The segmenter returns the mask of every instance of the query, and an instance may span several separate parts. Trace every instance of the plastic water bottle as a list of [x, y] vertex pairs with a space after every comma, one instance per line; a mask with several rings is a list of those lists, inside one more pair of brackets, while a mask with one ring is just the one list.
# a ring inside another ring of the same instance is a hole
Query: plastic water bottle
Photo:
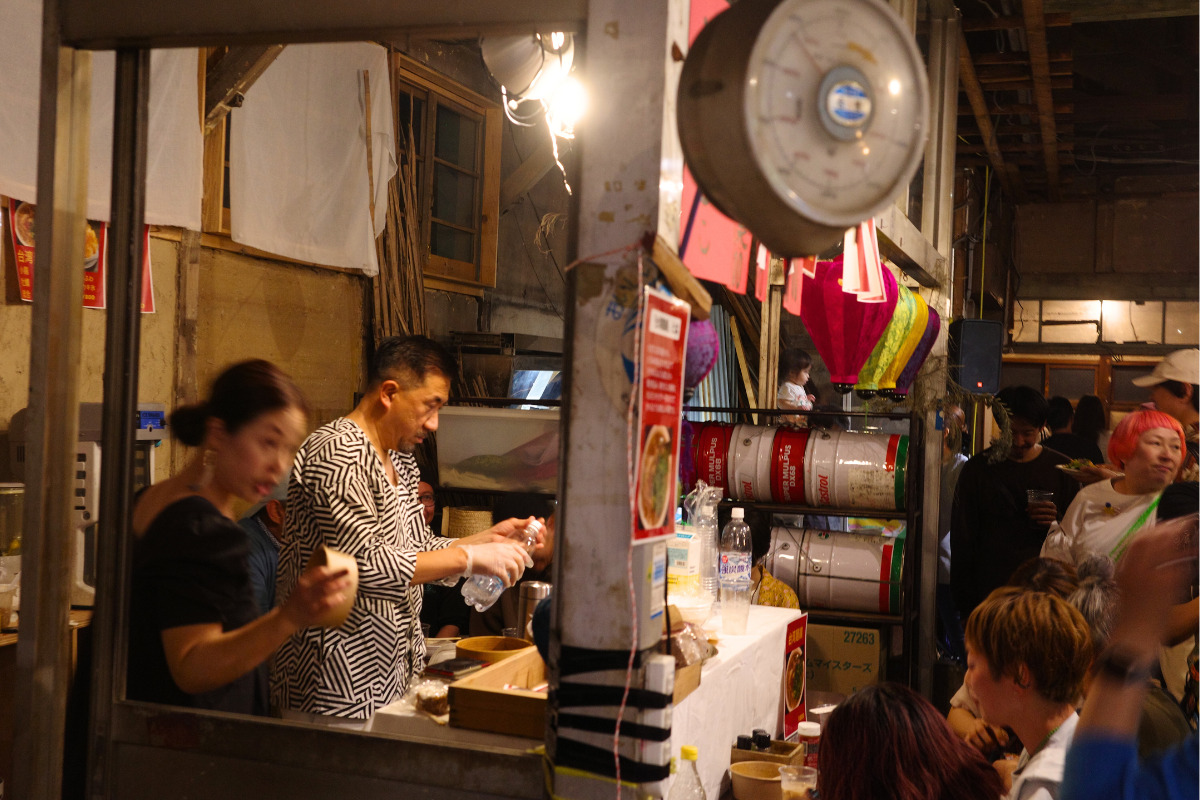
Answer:
[[697, 513], [694, 524], [700, 548], [700, 568], [699, 573], [701, 589], [709, 594], [714, 600], [718, 597], [719, 589], [718, 564], [719, 552], [718, 543], [717, 520], [714, 505], [703, 504], [697, 507]]
[[696, 762], [698, 751], [695, 746], [685, 745], [681, 747], [681, 756], [676, 774], [670, 790], [667, 796], [667, 800], [707, 800], [706, 795], [698, 774]]
[[[496, 576], [482, 574], [476, 574], [463, 583], [461, 591], [465, 603], [480, 612], [485, 611], [493, 605], [505, 590], [504, 582]], [[539, 532], [543, 530], [542, 524], [535, 519], [523, 529], [522, 540], [524, 548], [531, 553], [534, 548]]]
[[719, 576], [722, 624], [724, 633], [740, 635], [745, 633], [751, 595], [751, 549], [750, 528], [744, 520], [744, 508], [734, 507], [731, 511], [731, 518], [722, 531], [720, 547]]

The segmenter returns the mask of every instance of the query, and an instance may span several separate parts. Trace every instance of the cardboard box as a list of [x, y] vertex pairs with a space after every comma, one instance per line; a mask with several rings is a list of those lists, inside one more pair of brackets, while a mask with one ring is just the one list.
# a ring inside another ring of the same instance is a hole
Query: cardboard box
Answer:
[[834, 625], [809, 624], [807, 631], [807, 681], [808, 689], [849, 695], [863, 686], [875, 683], [883, 679], [882, 639], [883, 631], [873, 628], [856, 628]]
[[449, 684], [450, 721], [452, 726], [539, 739], [545, 737], [547, 692], [536, 692], [528, 689], [545, 681], [545, 665], [535, 647], [503, 660]]

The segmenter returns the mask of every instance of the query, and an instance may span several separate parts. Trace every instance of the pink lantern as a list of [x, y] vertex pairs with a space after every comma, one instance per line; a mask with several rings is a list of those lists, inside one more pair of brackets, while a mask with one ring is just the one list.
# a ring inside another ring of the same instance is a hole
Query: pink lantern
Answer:
[[895, 387], [889, 394], [893, 400], [901, 401], [905, 399], [921, 367], [931, 351], [940, 331], [940, 317], [934, 308], [930, 308], [928, 321], [922, 337], [915, 350], [897, 379]]
[[864, 304], [854, 295], [842, 290], [842, 256], [832, 260], [816, 262], [816, 275], [809, 280], [802, 290], [801, 318], [830, 374], [834, 388], [841, 393], [848, 392], [858, 379], [858, 373], [891, 319], [898, 295], [898, 284], [888, 269], [883, 271], [886, 295], [885, 302]]

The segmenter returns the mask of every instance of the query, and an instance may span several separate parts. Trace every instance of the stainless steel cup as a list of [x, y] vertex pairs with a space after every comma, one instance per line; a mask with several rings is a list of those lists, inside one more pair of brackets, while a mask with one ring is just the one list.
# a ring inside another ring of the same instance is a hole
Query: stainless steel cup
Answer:
[[520, 636], [528, 641], [534, 641], [530, 627], [531, 619], [538, 602], [548, 596], [551, 590], [551, 584], [539, 581], [528, 581], [520, 584], [518, 608], [518, 619], [520, 623], [519, 630]]

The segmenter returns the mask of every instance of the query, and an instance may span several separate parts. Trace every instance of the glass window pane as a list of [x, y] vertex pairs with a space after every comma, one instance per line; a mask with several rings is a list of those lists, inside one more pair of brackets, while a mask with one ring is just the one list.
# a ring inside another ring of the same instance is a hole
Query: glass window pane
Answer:
[[1103, 304], [1103, 340], [1107, 342], [1124, 343], [1139, 342], [1161, 344], [1162, 318], [1162, 303], [1158, 301], [1113, 301], [1105, 300]]
[[435, 178], [433, 212], [433, 218], [469, 228], [474, 228], [475, 188], [477, 179], [441, 164], [436, 164], [435, 169]]
[[1035, 343], [1039, 341], [1040, 322], [1040, 302], [1035, 300], [1018, 301], [1014, 307], [1013, 336], [1013, 342], [1028, 342]]
[[1052, 365], [1049, 368], [1047, 397], [1063, 396], [1071, 400], [1076, 400], [1086, 394], [1095, 394], [1096, 372], [1096, 367], [1067, 367]]
[[472, 171], [476, 170], [476, 143], [478, 136], [479, 123], [464, 116], [443, 105], [437, 107], [437, 119], [435, 153], [436, 157]]
[[1200, 303], [1181, 301], [1166, 301], [1166, 321], [1165, 344], [1195, 345], [1200, 342]]
[[1149, 388], [1132, 385], [1132, 380], [1151, 374], [1155, 364], [1135, 365], [1123, 365], [1113, 364], [1111, 369], [1112, 387], [1112, 400], [1113, 404], [1126, 403], [1140, 404], [1149, 400]]
[[1043, 300], [1042, 305], [1042, 320], [1058, 322], [1099, 321], [1101, 312], [1101, 301], [1073, 300]]
[[473, 262], [475, 257], [475, 235], [441, 225], [435, 222], [432, 226], [431, 233], [431, 250], [434, 255], [461, 261]]
[[1042, 343], [1094, 343], [1098, 341], [1098, 319], [1096, 323], [1089, 322], [1051, 325], [1043, 324], [1041, 338]]
[[1043, 365], [1039, 363], [1003, 362], [1001, 371], [1000, 388], [1022, 385], [1029, 386], [1039, 391], [1043, 391]]

